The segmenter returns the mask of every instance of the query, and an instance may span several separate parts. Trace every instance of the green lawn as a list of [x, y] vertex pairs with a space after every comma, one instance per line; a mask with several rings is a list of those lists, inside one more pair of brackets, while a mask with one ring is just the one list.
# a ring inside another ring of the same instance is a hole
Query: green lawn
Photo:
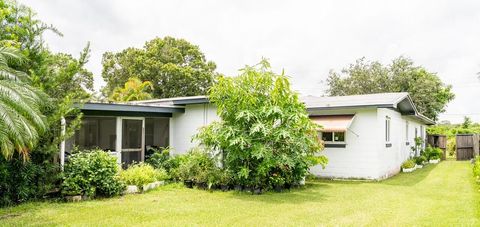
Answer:
[[471, 165], [467, 162], [445, 161], [437, 165], [433, 165], [409, 174], [402, 174], [381, 182], [362, 182], [322, 181], [308, 182], [304, 189], [298, 189], [288, 193], [269, 193], [258, 196], [233, 192], [210, 192], [193, 189], [186, 189], [179, 185], [170, 185], [142, 195], [130, 195], [118, 198], [76, 203], [29, 203], [16, 207], [0, 210], [0, 225], [99, 225], [106, 226], [115, 225], [210, 226], [280, 226], [328, 225], [335, 226], [341, 225], [404, 226], [420, 225], [437, 226], [480, 226], [480, 194], [479, 187], [474, 183], [471, 171]]

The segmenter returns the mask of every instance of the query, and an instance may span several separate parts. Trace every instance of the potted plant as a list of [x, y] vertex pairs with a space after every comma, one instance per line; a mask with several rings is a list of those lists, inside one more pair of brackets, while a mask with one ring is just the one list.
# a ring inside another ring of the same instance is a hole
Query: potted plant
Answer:
[[198, 174], [195, 174], [195, 184], [197, 188], [202, 189], [207, 189], [207, 186], [209, 178], [210, 171], [206, 170], [201, 170], [196, 173]]
[[403, 163], [401, 167], [402, 167], [402, 171], [405, 172], [413, 172], [415, 169], [415, 162], [411, 159], [406, 160], [404, 163]]
[[231, 181], [231, 175], [229, 171], [230, 170], [224, 170], [220, 173], [219, 180], [219, 184], [222, 191], [227, 191], [229, 189], [229, 185]]
[[425, 156], [421, 155], [422, 156], [415, 157], [414, 159], [416, 166], [415, 164], [415, 168], [423, 168], [423, 165], [426, 161], [427, 160]]
[[182, 163], [178, 168], [178, 175], [181, 180], [183, 180], [184, 185], [188, 188], [193, 188], [193, 183], [194, 183], [191, 169], [189, 165], [186, 164], [188, 163]]

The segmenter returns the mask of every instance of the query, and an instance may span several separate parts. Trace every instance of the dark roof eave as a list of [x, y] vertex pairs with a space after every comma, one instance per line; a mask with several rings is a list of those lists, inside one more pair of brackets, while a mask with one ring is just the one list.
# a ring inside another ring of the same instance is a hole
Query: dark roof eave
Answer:
[[126, 104], [106, 103], [92, 103], [78, 104], [78, 103], [73, 105], [83, 111], [100, 111], [123, 112], [131, 112], [162, 113], [183, 113], [185, 112], [184, 108], [177, 107], [161, 106], [153, 106], [131, 105]]

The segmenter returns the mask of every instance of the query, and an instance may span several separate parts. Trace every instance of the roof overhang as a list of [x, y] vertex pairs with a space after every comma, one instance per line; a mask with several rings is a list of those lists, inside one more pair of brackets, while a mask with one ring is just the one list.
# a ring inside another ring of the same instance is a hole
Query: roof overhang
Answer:
[[82, 113], [86, 115], [105, 116], [133, 116], [156, 117], [171, 117], [173, 113], [182, 113], [185, 111], [183, 107], [161, 106], [133, 105], [131, 104], [106, 103], [87, 103], [83, 104], [75, 104], [74, 106], [80, 109]]
[[155, 99], [150, 100], [134, 101], [130, 103], [143, 104], [152, 104], [165, 103], [169, 103], [173, 105], [180, 105], [180, 106], [192, 104], [205, 104], [210, 102], [207, 96], [188, 96], [186, 97], [177, 97], [173, 98]]

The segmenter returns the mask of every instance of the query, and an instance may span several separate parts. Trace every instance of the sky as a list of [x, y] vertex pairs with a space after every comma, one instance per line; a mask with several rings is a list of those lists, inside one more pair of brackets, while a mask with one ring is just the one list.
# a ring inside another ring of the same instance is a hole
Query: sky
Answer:
[[448, 120], [454, 123], [462, 122], [465, 115], [480, 123], [480, 102], [475, 100], [480, 97], [480, 44], [480, 1], [455, 0], [447, 1], [437, 0], [413, 1], [409, 0], [349, 1], [336, 0], [328, 1], [239, 1], [219, 0], [205, 1], [102, 0], [17, 0], [35, 10], [39, 19], [56, 27], [63, 33], [63, 37], [48, 32], [44, 37], [50, 49], [56, 52], [65, 52], [77, 57], [87, 43], [91, 43], [91, 56], [87, 68], [95, 74], [95, 87], [98, 91], [105, 84], [101, 76], [102, 67], [101, 62], [103, 53], [110, 51], [117, 52], [129, 47], [142, 47], [146, 41], [159, 37], [169, 36], [183, 38], [200, 47], [207, 59], [216, 63], [218, 72], [232, 76], [238, 75], [238, 68], [257, 63], [264, 57], [269, 59], [275, 72], [283, 70], [291, 77], [292, 87], [303, 95], [323, 95], [326, 87], [324, 82], [330, 70], [340, 70], [362, 57], [388, 64], [397, 56], [404, 56], [434, 72], [447, 84], [451, 84], [456, 97], [448, 106], [446, 112], [440, 116], [440, 120]]

